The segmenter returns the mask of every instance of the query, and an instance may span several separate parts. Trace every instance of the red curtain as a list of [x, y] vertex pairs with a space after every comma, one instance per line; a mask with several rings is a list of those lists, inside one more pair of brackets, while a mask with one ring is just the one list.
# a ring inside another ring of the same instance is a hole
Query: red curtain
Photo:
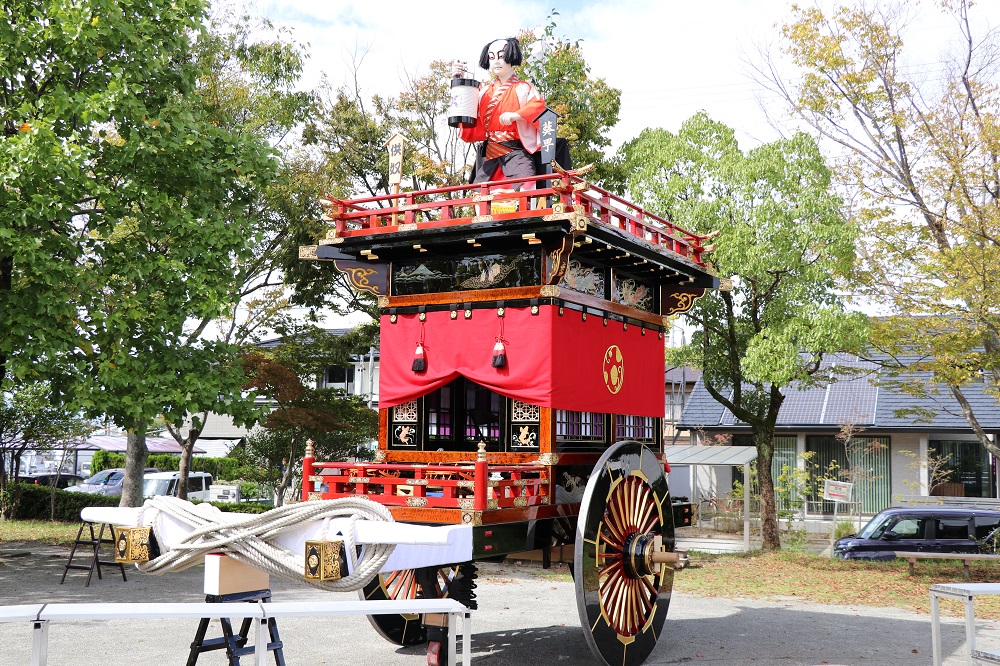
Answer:
[[[417, 314], [399, 315], [393, 324], [388, 314], [381, 317], [380, 380], [380, 407], [385, 408], [408, 402], [448, 383], [461, 375], [504, 396], [555, 409], [663, 417], [664, 411], [664, 345], [662, 336], [656, 331], [609, 320], [590, 314], [585, 321], [580, 312], [568, 309], [560, 316], [556, 306], [542, 305], [537, 315], [532, 315], [529, 308], [505, 308], [505, 317], [498, 317], [495, 309], [476, 309], [468, 320], [461, 309], [453, 320], [449, 311], [427, 312], [423, 323]], [[508, 364], [502, 368], [492, 368], [493, 349], [499, 335], [503, 340]], [[418, 341], [423, 343], [426, 370], [414, 373], [412, 366]]]

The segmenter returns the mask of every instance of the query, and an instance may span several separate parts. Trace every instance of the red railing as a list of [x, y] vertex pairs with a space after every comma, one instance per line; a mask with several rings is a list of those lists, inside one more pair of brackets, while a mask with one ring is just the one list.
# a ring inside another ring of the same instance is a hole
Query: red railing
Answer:
[[[328, 197], [327, 218], [335, 224], [335, 236], [346, 238], [399, 231], [402, 224], [412, 228], [431, 228], [473, 223], [490, 216], [492, 220], [535, 218], [560, 213], [579, 212], [594, 220], [622, 230], [651, 244], [704, 265], [701, 258], [705, 236], [692, 233], [601, 188], [590, 184], [573, 170], [562, 174], [541, 175], [470, 185], [463, 185], [346, 200]], [[545, 183], [544, 187], [521, 191], [510, 191], [516, 186], [526, 182]], [[491, 212], [493, 205], [503, 203], [517, 207], [511, 212]]]
[[387, 506], [399, 506], [459, 509], [480, 511], [550, 504], [550, 489], [548, 468], [538, 466], [505, 466], [480, 464], [456, 465], [317, 462], [307, 456], [303, 462], [303, 477], [308, 480], [303, 486], [303, 500], [362, 496]]

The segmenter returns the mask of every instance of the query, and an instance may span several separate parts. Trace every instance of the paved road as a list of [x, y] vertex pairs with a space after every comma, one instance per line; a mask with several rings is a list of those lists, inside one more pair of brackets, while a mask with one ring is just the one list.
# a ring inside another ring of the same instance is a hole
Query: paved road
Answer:
[[[905, 612], [898, 609], [804, 604], [795, 600], [769, 601], [715, 599], [675, 593], [663, 635], [647, 664], [704, 664], [908, 666], [931, 663], [929, 615]], [[577, 615], [573, 586], [568, 577], [528, 567], [483, 564], [477, 590], [480, 610], [473, 614], [474, 663], [486, 666], [547, 664], [582, 666], [595, 663], [588, 649]], [[130, 570], [128, 583], [112, 573], [84, 588], [85, 572], [71, 572], [63, 586], [59, 582], [68, 551], [55, 547], [30, 555], [16, 545], [0, 543], [0, 604], [100, 601], [203, 601], [201, 567], [155, 578]], [[189, 621], [163, 621], [151, 624], [124, 620], [51, 625], [49, 639], [50, 666], [167, 666], [184, 664], [196, 625]], [[279, 625], [288, 666], [312, 666], [352, 664], [418, 666], [424, 663], [422, 649], [393, 646], [379, 637], [364, 618], [316, 619], [283, 619]], [[30, 662], [30, 627], [0, 623], [0, 666], [21, 666]], [[948, 618], [942, 632], [947, 665], [967, 664], [964, 655], [964, 627], [958, 618]], [[272, 580], [275, 601], [332, 599], [342, 595], [317, 591], [297, 583]], [[1000, 625], [980, 622], [977, 644], [989, 648], [1000, 647]], [[201, 654], [199, 666], [225, 665], [223, 653]], [[214, 622], [209, 635], [222, 635]]]

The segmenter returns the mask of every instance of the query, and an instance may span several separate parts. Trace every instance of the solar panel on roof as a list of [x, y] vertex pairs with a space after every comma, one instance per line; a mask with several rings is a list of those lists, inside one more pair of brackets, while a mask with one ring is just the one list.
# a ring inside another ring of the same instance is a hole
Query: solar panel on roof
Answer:
[[843, 380], [836, 382], [830, 386], [829, 395], [821, 423], [825, 424], [838, 425], [850, 423], [859, 424], [869, 424], [873, 422], [876, 406], [877, 389], [865, 378], [856, 378], [849, 380]]
[[822, 412], [824, 403], [826, 399], [826, 387], [812, 387], [805, 390], [798, 390], [787, 388], [783, 391], [786, 397], [780, 409], [777, 421], [778, 424], [794, 424], [817, 423]]

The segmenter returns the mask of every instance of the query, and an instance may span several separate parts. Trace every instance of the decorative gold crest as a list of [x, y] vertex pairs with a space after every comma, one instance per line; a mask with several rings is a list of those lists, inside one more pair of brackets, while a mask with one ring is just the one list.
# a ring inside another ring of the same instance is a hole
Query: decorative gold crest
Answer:
[[603, 376], [605, 384], [610, 393], [616, 394], [622, 389], [624, 378], [624, 371], [623, 356], [620, 348], [616, 345], [611, 345], [606, 351], [603, 358]]

